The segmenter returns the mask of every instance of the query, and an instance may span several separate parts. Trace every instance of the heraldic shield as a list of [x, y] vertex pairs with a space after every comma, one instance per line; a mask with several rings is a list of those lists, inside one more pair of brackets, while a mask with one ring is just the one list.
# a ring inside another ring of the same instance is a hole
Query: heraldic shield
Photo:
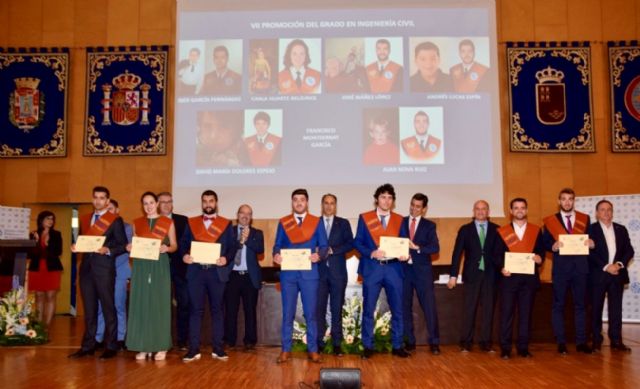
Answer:
[[631, 152], [636, 153], [640, 152], [640, 46], [638, 41], [612, 41], [608, 42], [611, 97], [611, 143], [613, 152]]
[[536, 111], [538, 120], [542, 123], [548, 125], [557, 125], [563, 123], [566, 117], [566, 105], [565, 86], [562, 82], [564, 75], [562, 71], [559, 71], [548, 66], [546, 69], [536, 72], [536, 78], [538, 82], [536, 85]]

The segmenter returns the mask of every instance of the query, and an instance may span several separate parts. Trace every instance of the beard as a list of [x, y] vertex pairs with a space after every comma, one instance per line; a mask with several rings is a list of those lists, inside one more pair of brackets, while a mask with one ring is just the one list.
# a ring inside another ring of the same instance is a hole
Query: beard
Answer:
[[205, 208], [203, 208], [203, 214], [207, 215], [211, 215], [216, 213], [216, 209], [215, 208], [207, 207]]

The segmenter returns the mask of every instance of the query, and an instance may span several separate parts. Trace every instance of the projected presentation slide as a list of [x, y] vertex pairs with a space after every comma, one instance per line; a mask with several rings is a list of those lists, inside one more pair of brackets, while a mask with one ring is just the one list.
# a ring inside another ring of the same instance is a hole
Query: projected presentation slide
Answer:
[[356, 185], [365, 186], [388, 182], [398, 185], [430, 185], [433, 189], [456, 185], [502, 186], [498, 110], [498, 94], [495, 40], [495, 17], [488, 6], [446, 8], [447, 1], [431, 8], [290, 10], [248, 11], [178, 10], [174, 168], [174, 188], [234, 187], [270, 187]]

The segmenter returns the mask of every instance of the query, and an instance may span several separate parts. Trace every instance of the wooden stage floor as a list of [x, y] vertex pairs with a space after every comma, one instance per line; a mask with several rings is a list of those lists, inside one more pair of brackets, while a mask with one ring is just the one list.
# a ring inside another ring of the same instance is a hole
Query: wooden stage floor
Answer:
[[586, 355], [576, 353], [572, 344], [566, 357], [557, 354], [555, 344], [531, 344], [533, 359], [525, 359], [515, 356], [509, 361], [500, 360], [499, 353], [487, 354], [476, 351], [466, 354], [459, 353], [457, 346], [443, 346], [441, 356], [432, 356], [425, 345], [407, 359], [394, 358], [389, 355], [377, 355], [365, 362], [356, 356], [337, 357], [325, 355], [323, 364], [309, 363], [302, 354], [283, 366], [274, 363], [280, 349], [276, 347], [260, 347], [251, 352], [229, 350], [230, 359], [225, 362], [212, 359], [209, 353], [203, 354], [203, 359], [186, 364], [181, 361], [182, 352], [174, 351], [169, 353], [166, 362], [135, 362], [133, 352], [121, 352], [113, 360], [101, 361], [95, 357], [86, 357], [79, 360], [68, 360], [66, 356], [78, 348], [82, 334], [83, 320], [59, 315], [54, 320], [51, 342], [43, 346], [29, 347], [0, 348], [0, 388], [129, 388], [148, 387], [193, 388], [210, 387], [221, 389], [244, 388], [292, 388], [305, 387], [301, 382], [314, 387], [321, 367], [336, 367], [361, 368], [362, 380], [366, 388], [459, 388], [463, 387], [484, 388], [507, 387], [583, 387], [640, 388], [640, 325], [624, 325], [623, 330], [624, 342], [632, 348], [632, 353], [612, 352], [606, 342], [600, 354]]

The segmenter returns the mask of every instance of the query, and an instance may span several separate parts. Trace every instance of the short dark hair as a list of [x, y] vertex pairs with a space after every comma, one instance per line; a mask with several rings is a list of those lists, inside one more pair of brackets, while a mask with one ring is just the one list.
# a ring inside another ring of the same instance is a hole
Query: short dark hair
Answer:
[[333, 198], [336, 203], [337, 203], [337, 199], [336, 195], [335, 195], [331, 193], [327, 193], [322, 196], [321, 203], [323, 203], [325, 199], [325, 198], [329, 197]]
[[605, 204], [605, 203], [610, 205], [613, 210], [613, 205], [610, 201], [606, 199], [601, 199], [603, 200], [598, 201], [595, 207], [596, 211], [597, 211], [600, 206], [600, 205]]
[[575, 199], [575, 191], [571, 188], [567, 187], [562, 189], [561, 190], [559, 193], [558, 198], [560, 198], [562, 194], [569, 194], [573, 196]]
[[216, 52], [223, 52], [226, 54], [227, 58], [229, 57], [229, 53], [227, 48], [226, 47], [221, 45], [222, 46], [216, 46], [213, 51], [213, 55], [215, 55]]
[[105, 193], [107, 198], [109, 199], [110, 197], [110, 193], [109, 189], [104, 186], [95, 186], [92, 191], [93, 195], [94, 194], [98, 192], [101, 193]]
[[430, 123], [430, 119], [429, 115], [425, 112], [421, 110], [415, 113], [414, 118], [415, 120], [415, 117], [422, 116], [426, 117], [428, 123]]
[[308, 201], [309, 196], [307, 190], [302, 188], [297, 188], [299, 189], [296, 189], [292, 192], [291, 196], [292, 200], [294, 196], [299, 195], [304, 195], [307, 201]]
[[513, 208], [514, 203], [519, 202], [523, 202], [528, 209], [528, 204], [526, 199], [521, 197], [518, 197], [513, 199], [510, 202], [510, 209], [514, 209]]
[[420, 51], [427, 51], [431, 50], [436, 52], [439, 58], [440, 56], [440, 52], [438, 46], [434, 43], [429, 41], [425, 41], [417, 45], [414, 50], [414, 57], [417, 57]]
[[218, 197], [216, 192], [212, 190], [208, 189], [210, 190], [205, 190], [201, 195], [201, 200], [206, 196], [213, 196], [217, 203], [218, 199]]
[[147, 196], [151, 196], [157, 203], [158, 199], [158, 198], [156, 194], [150, 191], [147, 191], [143, 193], [140, 198], [140, 201], [143, 202], [143, 199]]
[[464, 46], [470, 46], [473, 50], [475, 53], [475, 46], [473, 42], [469, 39], [464, 39], [459, 42], [459, 50]]
[[270, 119], [270, 115], [267, 113], [263, 111], [260, 111], [255, 115], [253, 120], [254, 124], [259, 120], [262, 120], [270, 124], [271, 120]]
[[376, 205], [378, 199], [381, 194], [387, 193], [391, 195], [394, 201], [395, 201], [396, 197], [395, 189], [394, 188], [391, 184], [387, 183], [385, 183], [377, 188], [374, 194], [374, 198], [376, 201]]
[[110, 203], [114, 205], [117, 208], [119, 208], [119, 204], [118, 201], [112, 198], [110, 199]]
[[287, 45], [285, 54], [283, 60], [284, 65], [288, 68], [292, 66], [291, 58], [291, 52], [294, 46], [302, 46], [305, 51], [305, 61], [304, 65], [307, 66], [312, 62], [309, 55], [309, 49], [307, 45], [303, 40], [299, 39], [294, 39]]
[[158, 197], [167, 196], [172, 197], [172, 196], [171, 192], [165, 191], [161, 192], [160, 191], [157, 195]]
[[376, 41], [376, 45], [381, 44], [386, 44], [389, 48], [391, 47], [390, 42], [388, 39], [381, 38], [383, 39], [379, 39]]
[[189, 53], [194, 52], [196, 52], [199, 56], [201, 53], [201, 52], [199, 48], [195, 47], [193, 49], [192, 47], [189, 51]]
[[48, 217], [53, 217], [54, 224], [51, 228], [51, 230], [53, 230], [55, 225], [55, 222], [56, 218], [54, 213], [50, 211], [46, 210], [40, 212], [37, 217], [37, 230], [39, 234], [43, 231], [42, 222]]
[[428, 204], [428, 200], [429, 202], [428, 196], [422, 193], [417, 193], [413, 195], [412, 200], [422, 201], [423, 207], [426, 207]]

